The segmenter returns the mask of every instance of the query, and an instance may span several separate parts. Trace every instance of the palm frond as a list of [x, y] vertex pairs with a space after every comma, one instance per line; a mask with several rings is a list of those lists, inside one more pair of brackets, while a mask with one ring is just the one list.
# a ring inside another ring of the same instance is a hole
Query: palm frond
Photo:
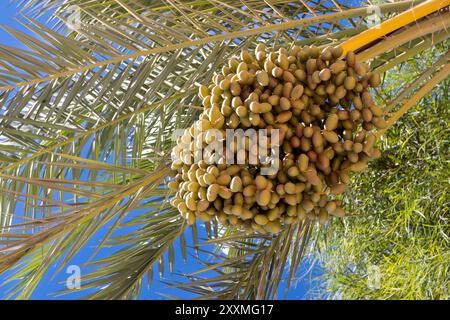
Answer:
[[194, 294], [196, 299], [273, 299], [281, 296], [280, 285], [283, 281], [287, 291], [295, 279], [299, 269], [299, 263], [308, 251], [309, 238], [314, 227], [310, 222], [306, 221], [282, 231], [279, 235], [273, 237], [258, 235], [250, 236], [243, 233], [227, 232], [220, 237], [206, 241], [200, 245], [204, 246], [214, 244], [216, 248], [215, 250], [203, 250], [204, 256], [197, 259], [204, 267], [190, 274], [181, 274], [187, 281], [175, 281], [170, 286]]

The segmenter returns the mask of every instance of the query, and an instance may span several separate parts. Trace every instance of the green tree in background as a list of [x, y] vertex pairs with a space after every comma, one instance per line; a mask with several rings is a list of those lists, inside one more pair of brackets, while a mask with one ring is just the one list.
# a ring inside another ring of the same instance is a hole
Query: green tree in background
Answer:
[[[391, 129], [385, 135], [381, 141], [383, 156], [370, 164], [370, 168], [365, 174], [359, 175], [346, 197], [348, 211], [352, 213], [351, 218], [333, 222], [319, 240], [320, 256], [324, 269], [322, 297], [349, 299], [448, 299], [450, 291], [450, 248], [449, 179], [450, 121], [449, 80], [440, 84]], [[438, 50], [431, 51], [393, 69], [386, 76], [388, 80], [383, 87], [383, 96], [394, 98], [399, 87], [403, 86], [405, 79], [415, 80], [419, 74], [434, 63], [439, 53], [445, 53], [447, 46], [440, 46]], [[379, 272], [379, 283], [371, 288], [368, 284], [373, 272]]]

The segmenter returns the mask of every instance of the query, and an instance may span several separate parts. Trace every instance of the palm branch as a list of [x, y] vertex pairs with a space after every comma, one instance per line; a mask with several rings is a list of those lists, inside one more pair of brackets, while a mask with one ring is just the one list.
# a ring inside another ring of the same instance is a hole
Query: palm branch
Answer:
[[[356, 8], [350, 1], [332, 2], [244, 1], [145, 1], [131, 0], [97, 1], [26, 0], [18, 1], [23, 13], [21, 20], [36, 36], [6, 27], [28, 49], [1, 46], [0, 97], [0, 218], [1, 226], [0, 273], [12, 269], [16, 274], [11, 278], [20, 280], [10, 296], [28, 298], [53, 262], [60, 261], [60, 271], [102, 227], [109, 229], [94, 253], [105, 247], [118, 248], [111, 257], [94, 259], [92, 263], [102, 267], [85, 276], [83, 287], [98, 289], [90, 298], [134, 298], [139, 296], [145, 277], [150, 278], [156, 265], [163, 269], [166, 256], [172, 269], [178, 262], [173, 255], [174, 243], [183, 233], [186, 227], [181, 218], [167, 203], [170, 194], [165, 184], [173, 131], [191, 125], [202, 108], [194, 87], [210, 80], [226, 59], [245, 48], [252, 49], [261, 41], [274, 48], [293, 44], [341, 44], [348, 50], [356, 50], [360, 59], [371, 62], [372, 68], [383, 72], [446, 40], [450, 14], [444, 10], [436, 11], [449, 5], [448, 1], [404, 1], [379, 4], [384, 20], [400, 17], [394, 28], [390, 22], [378, 29], [369, 27], [367, 18], [371, 13], [363, 2]], [[205, 262], [205, 271], [214, 271], [219, 275], [208, 279], [189, 274], [190, 283], [175, 283], [178, 287], [195, 292], [201, 297], [268, 298], [276, 296], [279, 284], [288, 268], [288, 280], [293, 278], [310, 239], [313, 226], [303, 225], [272, 238], [245, 235], [236, 230], [226, 230], [223, 237], [219, 226], [210, 226], [207, 243], [230, 248], [226, 254], [217, 250]], [[390, 125], [449, 74], [448, 56], [444, 57], [393, 101], [386, 101], [385, 107], [392, 111]], [[74, 31], [66, 28], [74, 4], [81, 11], [81, 26]], [[52, 19], [44, 25], [39, 20], [50, 12]], [[132, 226], [133, 231], [120, 235], [115, 232]], [[412, 14], [399, 13], [418, 5]], [[182, 251], [186, 250], [186, 242], [181, 242]]]

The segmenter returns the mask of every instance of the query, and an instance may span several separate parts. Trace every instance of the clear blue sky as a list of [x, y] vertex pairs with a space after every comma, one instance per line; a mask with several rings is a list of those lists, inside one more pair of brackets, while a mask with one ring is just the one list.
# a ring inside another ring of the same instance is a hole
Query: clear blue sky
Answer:
[[[2, 27], [6, 25], [7, 26], [13, 27], [20, 30], [25, 32], [26, 28], [16, 21], [15, 18], [17, 15], [18, 11], [15, 5], [9, 1], [4, 1], [0, 1], [0, 24]], [[22, 47], [19, 41], [17, 41], [14, 37], [9, 34], [2, 28], [0, 35], [0, 39], [2, 44], [7, 44], [13, 46], [18, 46]]]
[[[31, 298], [38, 299], [55, 299], [68, 298], [75, 299], [81, 297], [87, 293], [73, 293], [60, 297], [52, 295], [51, 294], [65, 289], [65, 282], [68, 275], [64, 269], [52, 280], [53, 272], [47, 274]], [[28, 32], [26, 28], [13, 19], [17, 16], [18, 11], [14, 4], [10, 4], [9, 1], [4, 0], [0, 2], [0, 24], [9, 26], [22, 31]], [[86, 248], [79, 253], [69, 264], [81, 266], [81, 276], [90, 269], [84, 265], [87, 261], [96, 245], [102, 238], [106, 230], [103, 230], [87, 244]], [[186, 295], [179, 291], [167, 290], [164, 285], [157, 280], [157, 272], [155, 272], [155, 279], [150, 289], [143, 289], [142, 299], [160, 299], [164, 298], [156, 293], [161, 292], [176, 295], [180, 297], [189, 298], [189, 295]], [[305, 297], [305, 291], [309, 288], [308, 279], [304, 279], [298, 284], [296, 288], [291, 290], [288, 299], [301, 299]], [[0, 30], [0, 43], [17, 47], [24, 47], [4, 30]], [[193, 259], [189, 259], [188, 264], [184, 265], [181, 263], [177, 265], [175, 271], [185, 273], [191, 270], [195, 270], [200, 266], [195, 263]], [[5, 296], [5, 292], [12, 286], [4, 286], [0, 288], [0, 298]], [[0, 275], [0, 284], [9, 278], [9, 273]], [[191, 232], [187, 231], [186, 236], [188, 243], [191, 241]], [[50, 271], [54, 271], [58, 268], [55, 264]], [[108, 255], [108, 251], [104, 251], [101, 255]], [[180, 256], [180, 252], [176, 252], [176, 256]], [[177, 260], [181, 262], [182, 258]]]

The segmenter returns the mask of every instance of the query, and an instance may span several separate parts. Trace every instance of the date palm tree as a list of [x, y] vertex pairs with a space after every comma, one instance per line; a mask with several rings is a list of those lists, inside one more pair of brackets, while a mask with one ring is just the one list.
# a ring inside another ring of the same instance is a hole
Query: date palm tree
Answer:
[[[386, 74], [395, 67], [413, 60], [420, 54], [436, 48], [447, 39], [450, 20], [448, 9], [449, 1], [392, 1], [371, 6], [363, 1], [343, 1], [167, 0], [162, 2], [149, 0], [108, 0], [90, 1], [68, 0], [17, 0], [22, 12], [21, 21], [35, 35], [4, 27], [24, 45], [20, 48], [0, 45], [0, 273], [7, 272], [11, 280], [18, 280], [9, 297], [29, 298], [43, 277], [56, 262], [60, 272], [97, 234], [102, 233], [101, 241], [95, 244], [90, 263], [97, 266], [83, 278], [82, 289], [92, 289], [88, 299], [127, 299], [139, 297], [146, 280], [151, 282], [154, 270], [162, 274], [181, 269], [191, 252], [203, 268], [183, 275], [183, 280], [171, 281], [170, 285], [186, 290], [201, 298], [265, 299], [278, 297], [283, 279], [288, 290], [307, 251], [312, 249], [319, 232], [314, 224], [306, 222], [285, 229], [276, 236], [246, 234], [231, 228], [226, 229], [215, 223], [192, 226], [192, 245], [187, 244], [185, 232], [189, 228], [177, 211], [167, 203], [171, 195], [165, 183], [169, 173], [170, 151], [174, 144], [172, 133], [177, 129], [189, 127], [203, 109], [197, 94], [197, 86], [208, 82], [228, 58], [244, 49], [253, 49], [260, 41], [273, 48], [294, 44], [323, 46], [341, 44], [346, 51], [355, 50], [360, 61], [369, 61], [373, 70]], [[378, 98], [390, 115], [388, 122], [390, 127], [449, 74], [448, 53], [444, 52], [437, 60], [393, 97], [378, 91]], [[105, 247], [114, 252], [106, 256], [100, 254]], [[43, 25], [42, 20], [50, 16], [50, 20]]]

